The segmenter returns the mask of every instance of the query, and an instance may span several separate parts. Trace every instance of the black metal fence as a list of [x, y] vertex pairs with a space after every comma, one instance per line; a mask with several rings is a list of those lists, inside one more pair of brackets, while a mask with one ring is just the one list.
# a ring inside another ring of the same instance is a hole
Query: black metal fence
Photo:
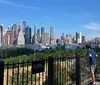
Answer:
[[[34, 61], [30, 61], [24, 62], [26, 61], [21, 62], [19, 61], [15, 63], [16, 62], [11, 63], [9, 62], [6, 64], [4, 64], [4, 68], [3, 67], [2, 72], [0, 72], [0, 85], [2, 85], [2, 81], [3, 79], [3, 85], [82, 85], [80, 84], [86, 85], [86, 83], [90, 76], [89, 75], [89, 67], [87, 63], [87, 58], [83, 58], [79, 56], [75, 57], [64, 57], [56, 58], [50, 57], [47, 59], [43, 60], [44, 62], [44, 71], [42, 72], [37, 73], [33, 74], [32, 73], [33, 68], [31, 67], [34, 67], [32, 63]], [[97, 60], [98, 65], [100, 64], [99, 60], [98, 62]], [[1, 74], [4, 73], [4, 75], [4, 76]], [[4, 70], [4, 71], [3, 73], [3, 68]], [[1, 76], [2, 76], [4, 77], [2, 78]], [[42, 68], [41, 65], [40, 67]], [[99, 56], [98, 58], [100, 58]], [[35, 60], [34, 62], [36, 62]]]

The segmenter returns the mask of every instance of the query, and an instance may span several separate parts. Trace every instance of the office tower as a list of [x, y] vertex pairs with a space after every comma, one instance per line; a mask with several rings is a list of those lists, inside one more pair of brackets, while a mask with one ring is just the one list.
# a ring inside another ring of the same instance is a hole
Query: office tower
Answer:
[[23, 26], [23, 28], [22, 29], [24, 33], [25, 31], [26, 26], [27, 28], [27, 23], [28, 22], [24, 21], [22, 22]]
[[12, 31], [14, 31], [14, 44], [17, 44], [17, 26], [18, 25], [14, 24], [12, 26]]
[[76, 36], [73, 36], [73, 38], [72, 42], [75, 43], [76, 43]]
[[82, 43], [82, 37], [81, 32], [76, 32], [76, 43]]
[[14, 43], [14, 31], [10, 30], [8, 30], [5, 34], [5, 45], [13, 45]]
[[34, 25], [34, 35], [36, 35], [36, 25]]
[[43, 36], [43, 35], [45, 31], [44, 32], [44, 27], [41, 27], [41, 43], [43, 39], [42, 40]]
[[73, 40], [73, 36], [71, 34], [67, 34], [66, 37], [66, 43], [68, 44], [72, 44]]
[[55, 44], [54, 33], [54, 29], [51, 25], [50, 30], [50, 44], [52, 44], [50, 45]]
[[22, 31], [23, 31], [23, 24], [21, 23], [19, 27], [19, 32]]
[[28, 25], [25, 29], [25, 44], [31, 44], [31, 29]]
[[53, 40], [54, 38], [54, 28], [52, 27], [50, 27], [50, 39]]
[[41, 27], [41, 35], [44, 34], [45, 30], [44, 32], [44, 27]]
[[35, 44], [37, 43], [37, 38], [36, 29], [36, 25], [34, 25], [34, 33], [32, 43]]
[[44, 45], [49, 44], [49, 37], [47, 32], [46, 32], [42, 34], [42, 44], [46, 44]]
[[7, 31], [5, 28], [3, 31], [3, 45], [5, 45], [5, 35]]
[[0, 45], [4, 44], [3, 43], [3, 33], [4, 25], [2, 23], [0, 26]]
[[40, 34], [40, 29], [37, 29], [37, 42], [40, 43], [41, 41], [41, 34], [40, 36], [41, 32]]
[[82, 36], [82, 43], [85, 43], [85, 36]]
[[62, 33], [61, 40], [61, 42], [65, 43], [65, 38], [64, 33]]
[[18, 37], [17, 44], [20, 45], [25, 45], [25, 41], [24, 34], [22, 31], [23, 30], [21, 30], [18, 35]]

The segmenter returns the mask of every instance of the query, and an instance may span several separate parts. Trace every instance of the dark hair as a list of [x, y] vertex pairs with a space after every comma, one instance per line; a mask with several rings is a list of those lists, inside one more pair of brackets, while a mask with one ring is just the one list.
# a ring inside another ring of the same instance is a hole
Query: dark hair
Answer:
[[86, 45], [87, 50], [88, 49], [92, 47], [90, 45]]

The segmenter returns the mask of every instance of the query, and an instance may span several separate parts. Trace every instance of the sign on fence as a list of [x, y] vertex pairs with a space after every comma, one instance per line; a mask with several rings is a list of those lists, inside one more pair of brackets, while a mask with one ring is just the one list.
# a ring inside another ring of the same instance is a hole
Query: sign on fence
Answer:
[[41, 61], [33, 61], [32, 64], [32, 74], [41, 73], [39, 72], [44, 72], [44, 68], [45, 62], [44, 60], [39, 60]]
[[0, 61], [0, 85], [3, 85], [4, 73], [4, 62], [2, 61]]

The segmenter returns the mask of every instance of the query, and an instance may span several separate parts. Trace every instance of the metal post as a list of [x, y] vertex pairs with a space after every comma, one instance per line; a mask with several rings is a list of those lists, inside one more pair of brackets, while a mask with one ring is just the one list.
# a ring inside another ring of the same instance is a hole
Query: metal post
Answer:
[[53, 57], [49, 57], [48, 60], [48, 85], [53, 85]]
[[80, 56], [77, 56], [76, 59], [76, 85], [81, 85], [81, 81], [80, 72]]
[[4, 75], [4, 61], [0, 61], [0, 85], [3, 85]]

